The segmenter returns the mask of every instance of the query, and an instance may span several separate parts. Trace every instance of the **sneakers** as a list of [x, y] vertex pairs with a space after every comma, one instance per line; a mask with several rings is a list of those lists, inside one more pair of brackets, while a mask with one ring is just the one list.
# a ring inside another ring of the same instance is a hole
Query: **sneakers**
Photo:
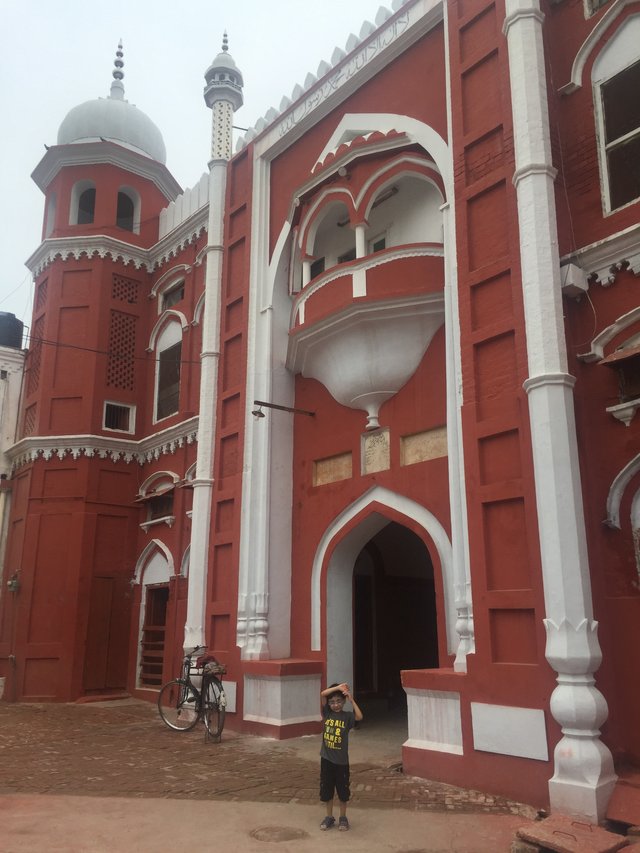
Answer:
[[320, 825], [320, 830], [325, 831], [331, 828], [335, 825], [335, 817], [326, 816], [322, 821]]
[[338, 829], [341, 831], [348, 831], [350, 827], [349, 822], [346, 816], [344, 816], [339, 818], [339, 822]]

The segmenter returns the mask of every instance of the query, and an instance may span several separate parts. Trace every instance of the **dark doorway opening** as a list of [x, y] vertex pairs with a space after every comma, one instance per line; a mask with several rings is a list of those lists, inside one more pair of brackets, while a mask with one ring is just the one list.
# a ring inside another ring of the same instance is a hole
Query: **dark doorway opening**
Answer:
[[168, 601], [169, 599], [169, 584], [160, 584], [146, 587], [145, 609], [144, 622], [142, 630], [142, 641], [140, 679], [140, 685], [148, 687], [161, 687], [162, 681]]
[[411, 669], [437, 668], [439, 664], [436, 607], [433, 565], [425, 544], [415, 533], [398, 523], [390, 522], [367, 543], [357, 557], [354, 570], [354, 689], [357, 696], [381, 701], [386, 710], [406, 708], [406, 696], [401, 684], [401, 670]]

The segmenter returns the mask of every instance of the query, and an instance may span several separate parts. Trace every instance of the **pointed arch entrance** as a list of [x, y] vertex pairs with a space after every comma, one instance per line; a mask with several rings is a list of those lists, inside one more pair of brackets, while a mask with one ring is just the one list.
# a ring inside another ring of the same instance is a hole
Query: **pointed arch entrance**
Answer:
[[175, 572], [172, 554], [163, 542], [154, 539], [147, 546], [138, 559], [135, 572], [135, 579], [141, 586], [140, 608], [138, 634], [139, 638], [136, 683], [139, 688], [159, 688], [163, 679], [163, 669], [165, 657], [166, 633], [170, 591], [170, 580]]
[[[356, 670], [363, 677], [365, 665], [369, 667], [369, 678], [375, 678], [379, 689], [398, 689], [400, 669], [437, 666], [443, 654], [454, 654], [457, 646], [453, 589], [451, 544], [443, 527], [429, 511], [409, 499], [376, 486], [344, 511], [327, 530], [316, 551], [312, 581], [312, 637], [316, 649], [326, 648], [327, 682], [347, 680], [354, 684]], [[368, 647], [376, 659], [368, 666], [360, 656], [366, 656], [363, 637], [372, 626], [378, 641]], [[383, 633], [395, 629], [397, 636], [406, 630], [403, 640], [389, 645]], [[375, 576], [375, 582], [357, 579]], [[393, 629], [394, 619], [402, 624]]]

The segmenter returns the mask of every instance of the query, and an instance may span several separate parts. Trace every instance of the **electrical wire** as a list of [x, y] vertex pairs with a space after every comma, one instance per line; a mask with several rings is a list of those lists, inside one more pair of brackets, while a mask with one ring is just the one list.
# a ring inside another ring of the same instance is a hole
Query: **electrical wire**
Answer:
[[[30, 335], [25, 335], [26, 339], [30, 341], [32, 345], [42, 344], [44, 345], [62, 348], [67, 348], [130, 361], [142, 361], [146, 363], [152, 361], [157, 363], [161, 360], [157, 357], [152, 359], [150, 356], [137, 356], [110, 350], [103, 350], [64, 342], [50, 340]], [[202, 361], [198, 360], [180, 359], [179, 364], [186, 364], [200, 365]]]

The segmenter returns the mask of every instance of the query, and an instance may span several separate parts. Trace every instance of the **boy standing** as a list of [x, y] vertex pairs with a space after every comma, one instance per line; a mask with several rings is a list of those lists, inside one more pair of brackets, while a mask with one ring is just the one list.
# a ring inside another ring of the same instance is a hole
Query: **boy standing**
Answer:
[[[321, 751], [320, 800], [326, 804], [326, 815], [320, 825], [321, 830], [331, 829], [335, 824], [333, 813], [334, 792], [337, 793], [340, 804], [340, 813], [338, 825], [339, 830], [345, 831], [349, 829], [349, 823], [346, 814], [350, 793], [349, 778], [348, 735], [355, 722], [363, 720], [363, 715], [350, 692], [349, 686], [345, 683], [332, 685], [321, 692], [323, 727], [323, 739]], [[345, 700], [351, 701], [353, 711], [344, 711]]]

